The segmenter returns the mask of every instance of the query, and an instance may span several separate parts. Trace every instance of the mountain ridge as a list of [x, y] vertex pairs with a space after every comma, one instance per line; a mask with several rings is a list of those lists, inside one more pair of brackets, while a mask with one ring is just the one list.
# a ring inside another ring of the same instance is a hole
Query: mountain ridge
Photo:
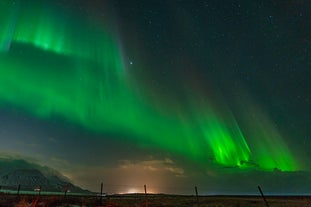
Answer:
[[65, 192], [65, 190], [69, 190], [70, 192], [81, 193], [90, 193], [90, 191], [84, 189], [71, 183], [70, 180], [54, 169], [46, 166], [42, 166], [35, 163], [32, 163], [22, 159], [0, 158], [0, 189], [17, 189], [19, 185], [21, 190], [32, 191], [39, 188], [43, 191], [56, 192]]

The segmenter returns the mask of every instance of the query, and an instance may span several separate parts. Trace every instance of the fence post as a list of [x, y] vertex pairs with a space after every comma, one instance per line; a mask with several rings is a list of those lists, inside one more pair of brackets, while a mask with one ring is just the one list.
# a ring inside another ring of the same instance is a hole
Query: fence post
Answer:
[[69, 189], [68, 182], [65, 187], [65, 191], [64, 196], [65, 198]]
[[144, 185], [145, 197], [145, 207], [148, 207], [147, 194], [147, 190], [146, 185]]
[[199, 202], [198, 193], [197, 186], [195, 186], [196, 200], [197, 206], [199, 207]]
[[263, 199], [265, 203], [266, 207], [270, 207], [261, 189], [259, 185], [258, 188]]
[[102, 205], [103, 189], [103, 182], [101, 182], [101, 186], [100, 197], [100, 205]]
[[21, 194], [20, 193], [20, 190], [21, 186], [19, 183], [17, 191], [17, 195]]

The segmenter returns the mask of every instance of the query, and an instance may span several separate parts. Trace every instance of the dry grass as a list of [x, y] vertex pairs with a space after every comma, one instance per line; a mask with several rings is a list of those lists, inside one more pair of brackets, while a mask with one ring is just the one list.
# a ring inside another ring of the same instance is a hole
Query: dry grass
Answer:
[[[112, 196], [103, 198], [101, 206], [100, 202], [100, 198], [89, 196], [66, 196], [68, 197], [60, 196], [39, 196], [23, 195], [19, 196], [8, 194], [0, 194], [0, 207], [72, 207], [76, 207], [80, 206], [89, 207], [146, 207], [145, 197], [142, 195], [118, 196]], [[156, 195], [148, 195], [147, 204], [148, 207], [199, 207], [211, 207], [265, 207], [265, 204], [261, 198], [262, 197], [243, 197], [217, 196], [213, 197], [203, 196], [199, 197], [199, 203], [196, 202], [196, 198], [192, 196]], [[271, 207], [311, 207], [311, 197], [304, 197], [268, 197], [267, 200], [270, 206]]]

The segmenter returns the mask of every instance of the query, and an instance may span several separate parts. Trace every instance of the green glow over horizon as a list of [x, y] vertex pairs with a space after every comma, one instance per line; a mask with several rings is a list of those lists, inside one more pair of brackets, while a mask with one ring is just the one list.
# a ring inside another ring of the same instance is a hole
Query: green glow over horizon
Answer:
[[[190, 104], [187, 110], [183, 107], [174, 111], [161, 108], [161, 104], [152, 101], [143, 95], [136, 92], [135, 87], [129, 79], [124, 68], [122, 57], [117, 40], [109, 33], [105, 29], [76, 16], [69, 17], [39, 3], [26, 6], [21, 3], [13, 5], [8, 0], [0, 10], [0, 27], [4, 28], [0, 34], [0, 103], [6, 103], [22, 109], [42, 119], [48, 119], [53, 116], [59, 116], [93, 131], [102, 133], [109, 132], [119, 134], [128, 139], [181, 155], [202, 165], [207, 165], [211, 158], [218, 164], [226, 166], [242, 168], [254, 168], [254, 166], [245, 164], [253, 161], [259, 165], [258, 169], [272, 170], [276, 168], [286, 171], [292, 171], [298, 169], [292, 156], [278, 133], [265, 116], [255, 113], [261, 118], [246, 129], [241, 127], [228, 108], [217, 108], [206, 98], [203, 104], [197, 101], [198, 97], [188, 96], [187, 100]], [[257, 117], [249, 117], [250, 122]], [[139, 90], [144, 90], [144, 86], [140, 86]], [[273, 146], [279, 146], [277, 151]]]

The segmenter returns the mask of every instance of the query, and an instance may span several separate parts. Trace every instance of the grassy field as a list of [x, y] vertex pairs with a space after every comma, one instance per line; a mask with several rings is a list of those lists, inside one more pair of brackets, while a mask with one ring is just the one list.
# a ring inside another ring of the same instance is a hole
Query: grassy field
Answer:
[[[144, 194], [121, 195], [116, 195], [104, 197], [100, 201], [100, 197], [92, 196], [88, 196], [66, 195], [68, 196], [60, 195], [19, 195], [6, 194], [2, 193], [0, 196], [0, 207], [24, 207], [29, 206], [36, 207], [68, 207], [66, 206], [75, 207], [81, 206], [90, 207], [98, 206], [109, 207], [187, 207], [198, 207], [196, 206], [205, 207], [264, 207], [266, 206], [261, 197], [251, 196], [200, 196], [197, 201], [195, 196], [164, 195], [147, 195], [147, 198]], [[298, 207], [311, 206], [311, 197], [299, 196], [286, 196], [279, 197], [275, 196], [266, 198], [270, 207]]]

